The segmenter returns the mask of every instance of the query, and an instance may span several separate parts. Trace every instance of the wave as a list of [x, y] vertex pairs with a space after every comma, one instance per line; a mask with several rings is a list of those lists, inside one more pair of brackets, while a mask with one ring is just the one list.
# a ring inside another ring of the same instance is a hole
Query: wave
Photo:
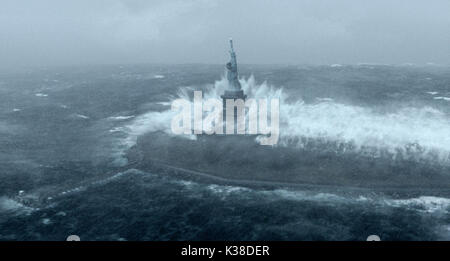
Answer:
[[402, 207], [407, 206], [415, 209], [422, 212], [429, 213], [443, 213], [445, 214], [450, 213], [450, 199], [446, 198], [429, 196], [420, 196], [422, 197], [408, 199], [394, 200], [388, 200], [385, 202], [389, 205], [397, 207]]
[[375, 194], [370, 191], [352, 194], [347, 194], [337, 193], [330, 191], [326, 192], [320, 191], [298, 190], [283, 188], [278, 188], [269, 190], [263, 189], [255, 189], [243, 186], [221, 185], [216, 184], [204, 185], [196, 182], [183, 180], [177, 180], [177, 183], [190, 190], [197, 191], [202, 188], [224, 200], [232, 196], [237, 196], [245, 198], [252, 197], [256, 200], [256, 198], [261, 199], [261, 195], [265, 200], [274, 201], [280, 200], [297, 201], [302, 201], [319, 202], [325, 204], [361, 204], [365, 205], [370, 204], [375, 206], [397, 208], [402, 208], [412, 210], [420, 213], [438, 215], [446, 215], [450, 214], [450, 198], [431, 196], [423, 196], [399, 199], [393, 198], [383, 194]]
[[450, 101], [450, 97], [445, 97], [441, 96], [439, 97], [434, 97], [435, 100], [441, 100]]
[[[443, 162], [448, 162], [450, 158], [450, 121], [447, 114], [437, 109], [428, 106], [420, 107], [402, 107], [391, 113], [380, 113], [371, 108], [348, 104], [339, 103], [330, 98], [317, 97], [316, 102], [308, 104], [300, 99], [292, 102], [282, 88], [276, 88], [264, 82], [259, 85], [252, 75], [247, 79], [240, 79], [243, 90], [249, 98], [260, 99], [280, 98], [280, 135], [279, 146], [295, 146], [299, 148], [304, 148], [313, 140], [320, 141], [326, 144], [341, 148], [343, 151], [364, 152], [370, 151], [375, 158], [386, 152], [395, 158], [399, 153], [421, 158], [433, 158]], [[129, 148], [135, 144], [138, 136], [150, 132], [162, 131], [172, 136], [170, 125], [172, 118], [175, 114], [170, 109], [160, 112], [152, 111], [136, 117], [126, 128], [127, 137], [123, 141], [124, 148]], [[219, 81], [207, 86], [203, 94], [204, 99], [220, 97], [228, 85], [227, 80], [223, 77]], [[176, 97], [171, 98], [175, 99], [180, 98], [191, 100], [192, 92], [197, 89], [193, 86], [180, 88]], [[161, 101], [160, 103], [167, 104], [171, 101]], [[192, 136], [187, 138], [196, 139]]]
[[280, 136], [282, 145], [294, 144], [300, 147], [306, 146], [310, 139], [322, 140], [335, 142], [337, 147], [344, 145], [346, 149], [361, 151], [372, 151], [379, 156], [381, 152], [387, 152], [393, 155], [400, 153], [426, 157], [437, 157], [443, 161], [449, 161], [450, 143], [450, 123], [448, 117], [442, 112], [431, 107], [413, 108], [402, 108], [393, 113], [384, 114], [378, 113], [369, 108], [332, 102], [322, 102], [315, 104], [306, 104], [302, 103], [292, 104], [282, 104], [280, 114]]
[[106, 185], [107, 184], [116, 180], [124, 176], [125, 175], [136, 174], [140, 174], [144, 173], [144, 172], [134, 169], [128, 169], [128, 170], [121, 172], [119, 172], [113, 175], [98, 180], [92, 181], [90, 181], [82, 185], [68, 189], [67, 189], [47, 198], [47, 199], [52, 200], [58, 197], [70, 195], [82, 192], [93, 187]]
[[16, 215], [23, 214], [29, 214], [38, 209], [27, 206], [20, 202], [14, 199], [5, 196], [1, 196], [3, 197], [0, 197], [0, 213], [7, 214], [18, 214]]
[[120, 121], [130, 119], [135, 117], [134, 115], [130, 115], [128, 116], [114, 116], [108, 117], [109, 120], [118, 121]]
[[321, 192], [317, 193], [309, 193], [302, 191], [294, 191], [282, 189], [278, 189], [273, 191], [266, 191], [266, 192], [277, 196], [284, 199], [297, 201], [299, 200], [317, 201], [339, 203], [337, 202], [346, 203], [363, 203], [361, 204], [371, 203], [381, 205], [386, 205], [390, 207], [397, 207], [406, 208], [420, 212], [432, 214], [446, 214], [450, 213], [450, 198], [427, 196], [422, 196], [413, 198], [401, 199], [394, 199], [381, 195], [377, 196], [371, 195], [343, 196], [331, 193], [325, 193]]
[[90, 117], [82, 114], [72, 114], [71, 116], [75, 118], [86, 119], [90, 119]]

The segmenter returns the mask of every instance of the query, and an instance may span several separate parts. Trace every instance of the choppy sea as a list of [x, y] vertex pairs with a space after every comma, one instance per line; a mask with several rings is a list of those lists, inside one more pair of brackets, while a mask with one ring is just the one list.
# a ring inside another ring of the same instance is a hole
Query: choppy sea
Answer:
[[[104, 66], [28, 69], [0, 72], [0, 240], [64, 240], [69, 235], [78, 235], [83, 240], [365, 240], [370, 235], [379, 235], [382, 240], [450, 240], [450, 194], [443, 192], [403, 193], [384, 193], [368, 189], [356, 190], [347, 187], [306, 189], [278, 186], [269, 188], [216, 183], [212, 180], [196, 181], [136, 168], [127, 161], [127, 152], [141, 135], [153, 132], [170, 132], [170, 102], [174, 99], [187, 96], [194, 90], [203, 90], [206, 97], [218, 97], [224, 89], [223, 65], [112, 65]], [[408, 155], [411, 161], [446, 170], [450, 164], [450, 68], [437, 66], [391, 65], [359, 64], [361, 65], [281, 66], [241, 65], [240, 69], [242, 89], [252, 98], [279, 97], [282, 102], [280, 108], [280, 140], [278, 146], [297, 146], [300, 150], [308, 146], [301, 141], [314, 139], [346, 146], [354, 153], [369, 154], [382, 162], [384, 155], [390, 155], [391, 160]], [[392, 175], [409, 175], [398, 168]], [[450, 188], [450, 184], [441, 184], [440, 189]]]

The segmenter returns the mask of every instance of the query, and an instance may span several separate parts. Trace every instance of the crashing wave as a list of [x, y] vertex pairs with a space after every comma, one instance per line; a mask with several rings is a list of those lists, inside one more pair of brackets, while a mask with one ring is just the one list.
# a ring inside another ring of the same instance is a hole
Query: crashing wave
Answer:
[[[395, 158], [400, 154], [402, 157], [423, 158], [432, 158], [445, 162], [450, 160], [450, 122], [446, 114], [437, 109], [429, 107], [404, 107], [390, 113], [379, 113], [370, 108], [336, 102], [330, 99], [322, 99], [318, 98], [316, 103], [308, 104], [301, 100], [293, 101], [288, 101], [288, 96], [282, 88], [276, 88], [265, 83], [257, 84], [254, 77], [250, 75], [249, 79], [240, 79], [243, 91], [250, 97], [256, 99], [267, 98], [265, 99], [280, 98], [280, 146], [295, 146], [299, 148], [304, 148], [312, 144], [330, 146], [329, 149], [336, 149], [343, 152], [351, 151], [365, 153], [375, 157], [379, 157], [386, 153]], [[135, 144], [138, 136], [151, 132], [161, 131], [172, 136], [170, 125], [174, 113], [169, 109], [161, 112], [152, 111], [134, 118], [132, 122], [124, 128], [127, 136], [122, 142], [123, 148], [129, 148]], [[227, 80], [223, 78], [208, 86], [203, 94], [204, 99], [217, 98], [227, 87]], [[191, 100], [193, 87], [179, 88], [178, 96], [172, 99], [181, 98]]]

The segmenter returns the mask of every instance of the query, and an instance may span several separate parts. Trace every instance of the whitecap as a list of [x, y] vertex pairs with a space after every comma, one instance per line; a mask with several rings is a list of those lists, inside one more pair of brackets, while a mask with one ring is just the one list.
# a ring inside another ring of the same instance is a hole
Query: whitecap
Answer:
[[386, 204], [393, 206], [405, 206], [415, 208], [420, 211], [428, 213], [444, 212], [448, 213], [450, 206], [450, 198], [445, 198], [429, 196], [420, 196], [422, 197], [408, 199], [390, 200], [386, 200]]
[[0, 213], [3, 212], [10, 213], [14, 213], [18, 214], [23, 213], [29, 213], [35, 209], [26, 206], [18, 201], [15, 200], [7, 197], [0, 197]]
[[114, 128], [109, 130], [110, 133], [123, 132], [125, 132], [125, 129], [122, 127], [116, 127]]
[[228, 194], [241, 192], [246, 191], [252, 191], [249, 189], [244, 187], [221, 185], [212, 184], [212, 185], [207, 186], [208, 189], [213, 192], [219, 194]]
[[91, 117], [84, 115], [80, 114], [76, 114], [73, 116], [83, 119], [88, 119]]
[[331, 98], [322, 98], [318, 97], [315, 99], [321, 102], [331, 102], [334, 100]]
[[442, 97], [434, 97], [435, 100], [441, 100], [450, 101], [450, 97], [444, 97], [440, 96]]
[[341, 201], [345, 201], [349, 200], [345, 198], [331, 193], [319, 193], [299, 191], [283, 189], [278, 189], [268, 192], [267, 190], [266, 193], [273, 194], [280, 198], [297, 201], [303, 201], [305, 200], [310, 201], [314, 201], [329, 202], [331, 201], [336, 202]]
[[118, 121], [130, 119], [135, 117], [134, 115], [131, 115], [127, 116], [112, 116], [107, 119]]

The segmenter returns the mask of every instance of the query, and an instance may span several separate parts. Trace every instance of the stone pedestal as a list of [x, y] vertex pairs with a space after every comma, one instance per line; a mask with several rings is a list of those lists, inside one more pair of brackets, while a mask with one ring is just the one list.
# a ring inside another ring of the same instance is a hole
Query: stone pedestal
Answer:
[[[224, 129], [224, 133], [226, 133], [226, 127], [227, 129], [226, 122], [226, 100], [230, 99], [234, 101], [238, 99], [240, 99], [244, 101], [244, 103], [247, 96], [247, 95], [244, 94], [243, 90], [226, 90], [224, 94], [224, 95], [221, 96], [223, 104], [223, 115]], [[234, 111], [234, 133], [237, 133], [237, 109], [235, 106]]]

